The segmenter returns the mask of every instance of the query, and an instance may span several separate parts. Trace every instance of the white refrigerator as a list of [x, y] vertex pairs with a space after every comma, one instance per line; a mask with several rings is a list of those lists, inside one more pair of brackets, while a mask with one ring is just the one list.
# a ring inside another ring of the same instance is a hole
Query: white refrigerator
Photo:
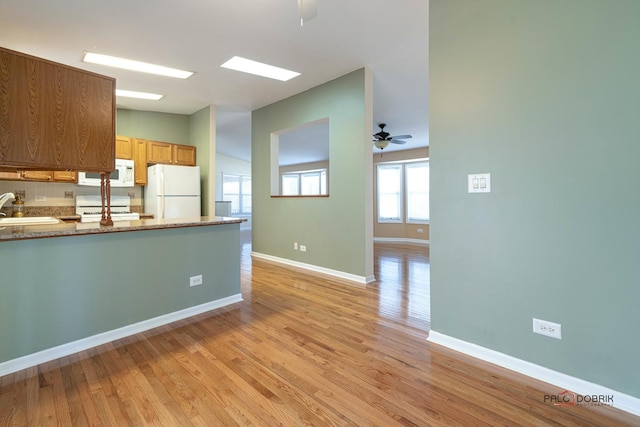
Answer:
[[153, 214], [155, 219], [201, 217], [200, 167], [196, 166], [182, 166], [158, 164], [149, 167], [144, 199], [145, 212]]

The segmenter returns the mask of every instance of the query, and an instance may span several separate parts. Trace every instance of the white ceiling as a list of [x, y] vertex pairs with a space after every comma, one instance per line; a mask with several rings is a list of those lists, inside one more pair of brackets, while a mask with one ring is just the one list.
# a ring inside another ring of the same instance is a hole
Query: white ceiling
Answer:
[[[318, 16], [300, 27], [296, 0], [117, 0], [105, 1], [69, 0], [2, 0], [0, 4], [0, 46], [114, 77], [119, 89], [153, 92], [166, 95], [161, 101], [144, 101], [117, 97], [117, 107], [183, 114], [190, 114], [208, 105], [217, 105], [217, 150], [224, 154], [249, 160], [250, 154], [250, 112], [363, 67], [369, 67], [374, 73], [374, 125], [384, 121], [390, 134], [413, 134], [406, 145], [390, 145], [385, 151], [428, 146], [427, 70], [428, 66], [428, 0], [317, 0]], [[80, 58], [85, 50], [195, 71], [195, 75], [186, 80], [166, 78], [83, 63]], [[286, 83], [220, 68], [221, 64], [235, 55], [296, 71], [302, 74]]]

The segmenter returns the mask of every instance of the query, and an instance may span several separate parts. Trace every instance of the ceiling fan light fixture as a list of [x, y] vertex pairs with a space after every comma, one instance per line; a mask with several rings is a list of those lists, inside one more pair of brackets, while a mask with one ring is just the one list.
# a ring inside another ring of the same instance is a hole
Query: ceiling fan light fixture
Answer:
[[195, 73], [192, 72], [138, 61], [85, 51], [82, 60], [84, 62], [107, 66], [141, 72], [177, 78], [186, 79]]
[[309, 21], [317, 16], [317, 7], [316, 0], [297, 0], [301, 26], [303, 26], [305, 21]]
[[281, 81], [287, 81], [300, 75], [300, 73], [251, 60], [242, 57], [234, 56], [234, 57], [225, 62], [221, 67], [251, 74], [274, 79]]
[[386, 140], [376, 140], [374, 143], [375, 146], [381, 150], [385, 148], [389, 145], [390, 141], [385, 139]]
[[385, 123], [379, 123], [378, 125], [381, 130], [373, 135], [375, 139], [374, 141], [374, 145], [381, 150], [387, 147], [390, 143], [403, 145], [407, 142], [402, 139], [409, 138], [413, 137], [410, 135], [400, 135], [392, 136], [387, 132], [383, 129], [387, 126]]

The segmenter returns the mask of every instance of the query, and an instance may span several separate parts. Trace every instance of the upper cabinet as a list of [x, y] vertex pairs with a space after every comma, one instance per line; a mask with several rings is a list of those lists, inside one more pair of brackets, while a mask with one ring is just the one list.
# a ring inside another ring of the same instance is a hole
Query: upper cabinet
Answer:
[[115, 79], [27, 55], [0, 47], [0, 166], [47, 170], [113, 171], [115, 165]]
[[153, 164], [169, 164], [191, 166], [196, 166], [196, 147], [187, 145], [175, 144], [149, 140], [147, 142], [147, 162]]
[[134, 185], [146, 185], [147, 181], [147, 148], [146, 141], [147, 140], [117, 135], [116, 138], [116, 149], [115, 147], [116, 158], [121, 159], [128, 159], [134, 161]]
[[178, 165], [195, 166], [196, 162], [196, 148], [191, 146], [123, 136], [116, 136], [116, 158], [130, 159], [134, 160], [134, 173], [135, 185], [147, 185], [147, 164], [171, 164]]
[[149, 140], [147, 140], [147, 162], [150, 163], [172, 164], [172, 144], [164, 142]]
[[21, 180], [32, 181], [58, 182], [62, 182], [77, 183], [77, 172], [73, 171], [46, 171], [28, 170], [24, 170], [20, 172]]
[[133, 138], [132, 143], [135, 167], [134, 172], [134, 179], [136, 185], [147, 185], [147, 145], [146, 140], [142, 139]]
[[127, 137], [118, 135], [115, 140], [115, 157], [118, 159], [124, 159], [133, 160], [133, 149], [132, 138]]
[[78, 175], [76, 171], [44, 171], [28, 169], [26, 170], [22, 170], [0, 171], [0, 180], [25, 181], [63, 182], [72, 183], [77, 183], [78, 179]]
[[174, 144], [172, 149], [174, 164], [189, 166], [196, 166], [196, 148], [197, 147], [193, 146]]

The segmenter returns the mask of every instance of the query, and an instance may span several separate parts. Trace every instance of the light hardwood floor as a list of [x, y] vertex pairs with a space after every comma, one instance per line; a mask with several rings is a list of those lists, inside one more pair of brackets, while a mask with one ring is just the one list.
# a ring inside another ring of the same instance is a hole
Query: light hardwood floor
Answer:
[[376, 282], [364, 289], [249, 258], [250, 244], [243, 245], [242, 282], [243, 302], [0, 378], [0, 426], [93, 425], [231, 426], [240, 425], [271, 426], [451, 426], [640, 425], [640, 419], [610, 408], [556, 407], [543, 401], [544, 395], [561, 391], [556, 388], [428, 343], [429, 318], [429, 269], [428, 250], [425, 246], [376, 244]]

